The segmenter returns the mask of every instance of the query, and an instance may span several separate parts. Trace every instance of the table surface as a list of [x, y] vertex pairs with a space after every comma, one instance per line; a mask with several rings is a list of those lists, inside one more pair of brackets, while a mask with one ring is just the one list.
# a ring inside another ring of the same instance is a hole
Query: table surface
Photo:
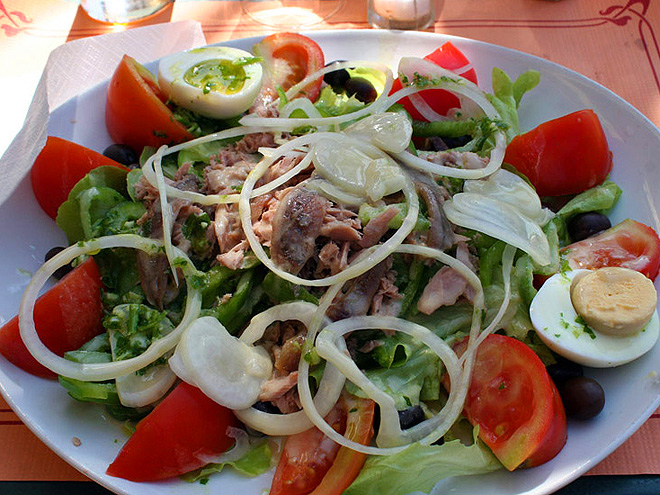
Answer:
[[[437, 0], [436, 22], [427, 31], [473, 38], [537, 55], [570, 68], [602, 84], [624, 98], [656, 124], [660, 126], [660, 47], [657, 42], [660, 26], [660, 0], [566, 0], [554, 1], [532, 0]], [[73, 0], [0, 0], [0, 65], [3, 69], [0, 79], [0, 94], [13, 96], [4, 100], [5, 114], [14, 117], [0, 122], [0, 153], [8, 146], [12, 137], [19, 131], [50, 51], [71, 40], [113, 32], [127, 27], [100, 24], [89, 19]], [[99, 487], [97, 492], [90, 492], [90, 484], [70, 483], [85, 481], [85, 477], [56, 456], [27, 429], [4, 401], [0, 398], [0, 445], [12, 447], [0, 449], [0, 493], [106, 493]], [[585, 477], [563, 490], [564, 494], [589, 493], [598, 486], [601, 493], [635, 494], [660, 492], [658, 478], [650, 475], [660, 475], [660, 457], [653, 448], [660, 443], [660, 409], [624, 444], [588, 474], [598, 475], [591, 480]], [[270, 33], [274, 31], [254, 21], [243, 12], [238, 0], [195, 1], [178, 0], [163, 12], [134, 26], [191, 19], [199, 21], [209, 43]], [[346, 0], [340, 11], [326, 21], [305, 29], [369, 29], [365, 1]], [[619, 479], [610, 475], [629, 475]]]

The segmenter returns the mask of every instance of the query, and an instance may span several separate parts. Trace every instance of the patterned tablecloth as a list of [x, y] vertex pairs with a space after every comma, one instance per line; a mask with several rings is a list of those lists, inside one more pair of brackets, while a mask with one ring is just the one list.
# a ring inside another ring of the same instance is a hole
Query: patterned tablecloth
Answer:
[[[427, 30], [477, 39], [537, 55], [570, 68], [604, 85], [627, 100], [656, 124], [660, 126], [660, 50], [657, 37], [660, 32], [660, 0], [444, 0], [437, 0], [437, 21]], [[11, 138], [19, 129], [50, 51], [68, 41], [124, 29], [94, 22], [82, 12], [74, 0], [0, 0], [0, 92], [3, 96], [3, 118], [0, 124], [0, 152], [8, 146]], [[26, 428], [4, 401], [0, 400], [0, 480], [83, 480], [87, 479], [55, 455]], [[269, 28], [255, 22], [243, 12], [239, 0], [211, 1], [178, 0], [163, 12], [134, 26], [191, 19], [198, 20], [209, 43], [269, 33]], [[660, 474], [660, 456], [656, 448], [660, 443], [660, 409], [624, 444], [589, 474]], [[308, 29], [368, 29], [366, 1], [346, 0], [340, 11], [329, 19]]]

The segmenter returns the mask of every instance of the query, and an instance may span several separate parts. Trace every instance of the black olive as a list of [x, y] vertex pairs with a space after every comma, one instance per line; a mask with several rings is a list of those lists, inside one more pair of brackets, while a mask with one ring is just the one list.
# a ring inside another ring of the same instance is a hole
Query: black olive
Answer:
[[565, 409], [567, 416], [571, 418], [583, 420], [592, 418], [599, 414], [603, 408], [605, 403], [604, 391], [598, 382], [591, 378], [585, 377], [574, 377], [565, 381], [559, 390]]
[[602, 214], [595, 212], [589, 212], [585, 213], [581, 213], [574, 216], [570, 219], [567, 225], [568, 232], [570, 237], [573, 242], [581, 241], [611, 227], [611, 223], [608, 217]]
[[[63, 266], [59, 268], [53, 273], [53, 277], [59, 280], [69, 273], [73, 268], [70, 262], [69, 264]], [[64, 247], [58, 247], [54, 247], [49, 250], [44, 257], [44, 262], [46, 262], [65, 249]]]
[[398, 411], [400, 425], [401, 429], [407, 429], [412, 427], [420, 423], [425, 419], [425, 415], [423, 410], [420, 405], [416, 405], [404, 410]]
[[[343, 91], [346, 83], [350, 78], [350, 75], [346, 69], [339, 69], [325, 74], [323, 79], [325, 83], [329, 84], [332, 88], [336, 90]], [[339, 61], [332, 62], [326, 65], [326, 67], [335, 63], [336, 62], [341, 62], [341, 60], [337, 60]]]
[[546, 368], [549, 375], [558, 388], [562, 386], [568, 379], [583, 376], [583, 367], [579, 364], [558, 356], [555, 364], [550, 365]]
[[263, 412], [271, 414], [281, 414], [281, 411], [274, 405], [270, 402], [262, 401], [258, 401], [252, 406], [256, 409]]
[[138, 158], [134, 150], [130, 146], [122, 144], [112, 144], [103, 151], [103, 155], [119, 163], [132, 168], [138, 164]]
[[377, 92], [371, 83], [366, 79], [359, 77], [351, 77], [345, 84], [345, 89], [348, 96], [352, 96], [355, 95], [356, 99], [364, 103], [370, 103], [376, 100], [377, 96]]
[[463, 146], [467, 144], [472, 139], [470, 135], [465, 135], [458, 137], [448, 137], [434, 136], [429, 138], [430, 149], [434, 151], [443, 151]]

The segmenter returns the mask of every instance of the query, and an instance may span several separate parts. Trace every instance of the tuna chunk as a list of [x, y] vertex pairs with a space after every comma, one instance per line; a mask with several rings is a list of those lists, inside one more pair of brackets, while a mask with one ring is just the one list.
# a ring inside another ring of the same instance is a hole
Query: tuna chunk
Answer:
[[282, 199], [276, 211], [273, 221], [271, 247], [271, 255], [274, 262], [281, 268], [292, 274], [298, 274], [308, 260], [314, 255], [316, 239], [320, 234], [326, 212], [330, 205], [329, 201], [318, 193], [307, 190], [301, 187], [296, 187]]

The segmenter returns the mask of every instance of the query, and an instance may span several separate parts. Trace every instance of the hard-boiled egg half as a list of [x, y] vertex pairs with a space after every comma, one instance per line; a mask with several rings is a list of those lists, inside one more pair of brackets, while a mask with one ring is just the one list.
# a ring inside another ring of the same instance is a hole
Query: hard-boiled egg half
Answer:
[[550, 349], [572, 361], [590, 367], [613, 367], [627, 363], [641, 356], [651, 349], [658, 339], [660, 332], [660, 325], [656, 308], [657, 302], [657, 293], [651, 281], [639, 272], [619, 267], [607, 267], [595, 271], [579, 270], [563, 272], [553, 276], [545, 282], [530, 305], [531, 320], [538, 334]]
[[218, 119], [230, 118], [241, 114], [250, 107], [261, 89], [263, 74], [260, 59], [245, 51], [235, 48], [218, 46], [199, 48], [166, 56], [159, 62], [158, 84], [165, 95], [175, 104], [207, 117]]

